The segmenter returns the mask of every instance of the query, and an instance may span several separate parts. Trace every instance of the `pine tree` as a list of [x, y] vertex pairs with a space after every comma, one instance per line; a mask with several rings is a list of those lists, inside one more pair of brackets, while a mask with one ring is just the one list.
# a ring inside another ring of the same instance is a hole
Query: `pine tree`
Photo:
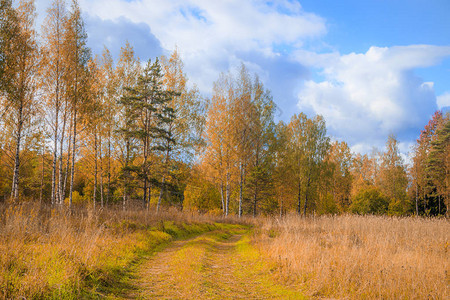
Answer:
[[138, 59], [134, 56], [134, 52], [131, 46], [127, 43], [121, 50], [120, 58], [116, 69], [117, 87], [119, 93], [118, 102], [117, 120], [115, 132], [118, 134], [118, 138], [117, 142], [120, 153], [119, 160], [122, 166], [121, 169], [120, 180], [122, 181], [123, 205], [123, 209], [125, 209], [133, 183], [132, 174], [129, 167], [133, 164], [135, 149], [133, 131], [135, 130], [136, 124], [135, 126], [136, 113], [133, 109], [132, 102], [128, 101], [128, 97], [132, 96], [130, 90], [130, 89], [136, 85], [137, 79], [141, 71]]
[[427, 169], [428, 175], [435, 188], [435, 195], [438, 199], [438, 203], [437, 214], [441, 214], [442, 210], [441, 203], [443, 199], [446, 206], [446, 214], [448, 214], [449, 204], [449, 194], [450, 146], [450, 117], [448, 114], [437, 127], [433, 140], [431, 142], [431, 147], [427, 159]]

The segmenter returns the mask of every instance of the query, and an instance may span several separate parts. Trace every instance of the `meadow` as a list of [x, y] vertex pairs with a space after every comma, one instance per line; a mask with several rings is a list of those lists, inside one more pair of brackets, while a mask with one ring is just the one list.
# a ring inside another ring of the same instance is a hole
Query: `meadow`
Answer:
[[280, 219], [268, 219], [262, 222], [259, 230], [255, 234], [254, 240], [264, 255], [276, 261], [284, 276], [299, 283], [306, 294], [314, 298], [377, 299], [450, 299], [450, 257], [449, 253], [450, 243], [450, 224], [447, 218], [431, 218], [367, 216], [348, 215], [302, 218], [294, 215]]
[[0, 215], [0, 299], [16, 299], [21, 297], [35, 299], [47, 298], [60, 299], [95, 298], [113, 294], [118, 290], [127, 288], [126, 283], [132, 269], [139, 264], [142, 258], [173, 240], [185, 238], [216, 229], [221, 227], [220, 218], [203, 215], [195, 215], [169, 210], [158, 214], [141, 211], [126, 211], [111, 209], [96, 211], [90, 209], [82, 208], [70, 211], [62, 209], [23, 204], [15, 206], [1, 206]]
[[[106, 298], [119, 295], [132, 288], [130, 284], [137, 268], [146, 264], [151, 270], [152, 266], [149, 255], [162, 252], [176, 240], [184, 240], [207, 233], [238, 226], [245, 231], [242, 241], [248, 241], [245, 251], [227, 252], [222, 248], [221, 256], [231, 260], [233, 253], [241, 253], [245, 259], [265, 261], [260, 275], [268, 282], [272, 277], [277, 282], [293, 287], [307, 297], [316, 298], [361, 299], [449, 299], [449, 220], [442, 218], [406, 218], [344, 215], [300, 218], [296, 215], [289, 215], [282, 218], [267, 217], [251, 218], [224, 217], [182, 212], [172, 209], [157, 214], [140, 210], [124, 211], [117, 209], [94, 210], [86, 208], [68, 210], [25, 204], [0, 207], [0, 299], [53, 299]], [[215, 252], [210, 252], [205, 259], [214, 265], [211, 260]], [[200, 266], [194, 269], [202, 273], [206, 268]], [[252, 278], [257, 282], [259, 273], [254, 273]]]

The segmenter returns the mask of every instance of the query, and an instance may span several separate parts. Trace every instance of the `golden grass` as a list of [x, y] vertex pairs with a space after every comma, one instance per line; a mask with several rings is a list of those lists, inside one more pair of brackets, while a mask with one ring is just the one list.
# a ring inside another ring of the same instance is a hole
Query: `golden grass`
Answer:
[[78, 209], [71, 212], [61, 209], [54, 209], [27, 204], [22, 205], [0, 206], [0, 299], [39, 298], [73, 299], [111, 293], [103, 287], [117, 284], [125, 274], [126, 270], [139, 259], [140, 254], [147, 253], [159, 245], [174, 239], [210, 230], [215, 228], [214, 221], [221, 221], [219, 217], [181, 213], [175, 211], [168, 211], [157, 214], [138, 211], [105, 210], [94, 212], [88, 209]]
[[[256, 224], [254, 241], [262, 255], [275, 262], [283, 279], [299, 284], [307, 295], [318, 298], [325, 297], [352, 299], [449, 299], [450, 273], [449, 267], [450, 225], [448, 219], [396, 218], [346, 215], [333, 217], [301, 218], [294, 216], [278, 219], [240, 220], [244, 222]], [[120, 289], [130, 288], [122, 284], [127, 272], [143, 255], [152, 251], [158, 246], [175, 238], [180, 238], [218, 228], [214, 222], [236, 223], [236, 219], [167, 211], [159, 214], [137, 211], [105, 210], [94, 212], [88, 209], [78, 209], [71, 212], [61, 209], [53, 209], [25, 204], [13, 206], [0, 206], [0, 299], [37, 298], [72, 299], [120, 294]]]
[[449, 299], [450, 274], [449, 265], [449, 242], [450, 224], [447, 219], [403, 218], [346, 215], [333, 217], [327, 216], [315, 218], [301, 218], [292, 215], [282, 219], [266, 219], [255, 235], [254, 240], [264, 254], [277, 261], [287, 278], [296, 277], [296, 281], [300, 283], [307, 295], [318, 298], [327, 297], [351, 299]]

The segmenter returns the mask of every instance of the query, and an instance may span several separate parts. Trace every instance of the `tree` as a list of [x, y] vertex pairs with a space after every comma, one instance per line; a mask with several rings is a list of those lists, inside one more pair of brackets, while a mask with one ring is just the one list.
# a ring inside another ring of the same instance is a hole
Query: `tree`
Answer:
[[[28, 130], [31, 125], [37, 109], [34, 96], [36, 88], [36, 79], [38, 64], [38, 47], [36, 41], [36, 34], [33, 27], [35, 16], [34, 1], [21, 1], [18, 8], [15, 10], [17, 19], [17, 26], [13, 31], [9, 31], [11, 39], [8, 42], [7, 49], [3, 49], [4, 62], [3, 74], [7, 83], [3, 82], [2, 87], [4, 98], [4, 104], [3, 119], [6, 126], [10, 126], [12, 130], [11, 134], [15, 145], [11, 198], [16, 200], [19, 195], [20, 171], [21, 159], [20, 155], [27, 128]], [[2, 2], [2, 6], [10, 8], [10, 4]]]
[[273, 175], [274, 183], [274, 187], [279, 209], [280, 217], [291, 207], [294, 207], [297, 202], [296, 192], [298, 192], [298, 175], [295, 171], [297, 164], [293, 163], [292, 159], [297, 158], [292, 154], [289, 142], [291, 141], [290, 133], [291, 133], [288, 127], [284, 122], [280, 121], [276, 125], [274, 130], [275, 134], [275, 139], [270, 151], [274, 153], [273, 163], [274, 165]]
[[155, 150], [162, 152], [163, 167], [160, 191], [160, 195], [157, 206], [157, 211], [159, 211], [164, 190], [164, 186], [167, 173], [167, 167], [170, 157], [170, 152], [175, 141], [170, 130], [175, 118], [174, 110], [168, 104], [172, 99], [174, 92], [163, 89], [161, 67], [157, 58], [153, 64], [150, 59], [139, 77], [134, 87], [128, 87], [126, 95], [122, 97], [121, 103], [127, 107], [127, 113], [128, 127], [121, 129], [123, 133], [140, 141], [143, 160], [140, 167], [136, 169], [130, 166], [128, 171], [135, 171], [139, 177], [143, 179], [143, 202], [148, 210], [150, 192], [147, 187], [151, 180], [149, 159]]
[[160, 192], [157, 205], [157, 213], [159, 211], [166, 186], [166, 179], [170, 174], [169, 165], [171, 157], [170, 156], [176, 141], [173, 132], [174, 125], [176, 118], [175, 110], [170, 104], [174, 97], [180, 96], [180, 93], [169, 90], [164, 90], [162, 83], [163, 75], [161, 71], [161, 67], [158, 60], [156, 60], [153, 67], [153, 76], [154, 86], [157, 97], [154, 98], [155, 102], [154, 102], [156, 110], [156, 126], [154, 130], [157, 143], [155, 149], [160, 151], [163, 157], [162, 168], [162, 177], [160, 185]]
[[353, 213], [362, 214], [378, 214], [376, 215], [384, 214], [387, 212], [389, 204], [389, 200], [382, 194], [380, 190], [373, 186], [369, 186], [369, 187], [361, 189], [358, 193], [354, 198], [350, 207], [350, 209]]
[[380, 189], [388, 198], [393, 207], [399, 208], [394, 213], [402, 214], [406, 212], [407, 208], [406, 201], [406, 190], [408, 182], [407, 180], [406, 171], [403, 161], [399, 153], [398, 147], [398, 143], [394, 135], [390, 135], [386, 144], [386, 151], [382, 155], [382, 160], [380, 168]]
[[222, 207], [225, 216], [229, 215], [229, 207], [231, 194], [232, 174], [232, 169], [234, 161], [233, 156], [232, 128], [233, 124], [230, 109], [230, 100], [233, 96], [233, 82], [231, 76], [222, 73], [217, 81], [213, 84], [213, 93], [210, 105], [207, 112], [205, 133], [206, 147], [205, 152], [203, 155], [204, 168], [209, 169], [215, 183], [218, 187], [221, 195]]
[[102, 148], [102, 138], [105, 134], [104, 128], [107, 123], [106, 116], [106, 108], [104, 100], [104, 81], [103, 74], [100, 69], [97, 60], [90, 60], [87, 65], [85, 80], [84, 84], [87, 90], [85, 99], [80, 107], [80, 112], [83, 117], [82, 121], [83, 129], [80, 133], [83, 137], [85, 152], [83, 156], [89, 164], [85, 171], [86, 176], [91, 174], [93, 175], [92, 186], [92, 201], [95, 210], [97, 200], [98, 188], [100, 188], [100, 201], [102, 208], [104, 203], [103, 198], [103, 179]]
[[187, 84], [188, 80], [187, 76], [184, 72], [184, 66], [177, 49], [168, 58], [163, 56], [160, 63], [162, 68], [164, 89], [172, 92], [172, 99], [168, 104], [173, 110], [175, 114], [175, 118], [171, 128], [168, 128], [177, 142], [173, 150], [173, 155], [179, 159], [188, 163], [192, 161], [204, 145], [203, 133], [205, 128], [207, 103], [201, 96], [198, 89], [195, 85], [190, 89]]
[[87, 41], [87, 34], [85, 30], [84, 23], [81, 17], [81, 12], [77, 0], [73, 0], [71, 9], [72, 9], [67, 21], [66, 33], [64, 46], [68, 48], [68, 67], [69, 71], [66, 73], [67, 89], [68, 97], [71, 101], [72, 115], [72, 137], [71, 170], [69, 196], [69, 208], [72, 204], [72, 196], [75, 172], [75, 160], [77, 149], [77, 122], [78, 112], [83, 100], [87, 97], [88, 90], [85, 84], [87, 75], [86, 68], [91, 55], [90, 50], [86, 45]]
[[[191, 165], [204, 148], [205, 144], [203, 136], [205, 127], [207, 103], [201, 96], [196, 86], [188, 87], [188, 80], [187, 76], [184, 72], [184, 66], [177, 49], [169, 57], [162, 56], [161, 61], [164, 89], [173, 93], [171, 100], [167, 105], [173, 109], [174, 115], [174, 119], [167, 128], [168, 131], [176, 142], [171, 144], [171, 148], [169, 154], [169, 167], [173, 170], [175, 160], [184, 164]], [[179, 182], [178, 188], [184, 189], [188, 181], [180, 181], [181, 178], [185, 178], [189, 181], [191, 168], [183, 169], [188, 171], [187, 175], [177, 172], [172, 172], [170, 180], [174, 183], [175, 181]], [[175, 173], [178, 176], [174, 177]]]
[[[255, 77], [252, 86], [252, 92], [251, 107], [249, 115], [249, 119], [250, 141], [249, 145], [250, 149], [250, 158], [248, 176], [248, 187], [250, 194], [251, 192], [253, 216], [256, 217], [258, 204], [262, 203], [268, 210], [273, 204], [269, 203], [273, 196], [273, 183], [274, 159], [273, 154], [275, 139], [275, 130], [274, 117], [275, 105], [269, 90], [266, 90], [257, 77]], [[262, 200], [266, 200], [264, 204]]]
[[[409, 170], [412, 185], [410, 189], [410, 194], [415, 203], [415, 208], [417, 216], [421, 212], [428, 214], [436, 214], [440, 213], [439, 205], [440, 199], [439, 194], [437, 190], [439, 185], [445, 182], [445, 180], [439, 181], [435, 175], [439, 174], [445, 164], [443, 161], [436, 160], [437, 156], [433, 154], [431, 156], [433, 145], [437, 138], [437, 131], [444, 126], [444, 118], [441, 111], [436, 111], [428, 123], [422, 131], [413, 149], [412, 164]], [[442, 184], [439, 188], [442, 189]]]
[[[14, 40], [20, 33], [19, 21], [18, 18], [17, 11], [13, 8], [11, 0], [1, 0], [0, 3], [0, 79], [0, 91], [2, 94], [8, 92], [12, 83], [14, 72], [9, 72], [8, 69], [14, 65], [15, 57], [12, 53], [14, 50], [14, 45], [6, 41]], [[7, 105], [4, 110], [8, 108]], [[4, 111], [1, 112], [3, 115]]]
[[297, 175], [295, 178], [297, 185], [297, 212], [301, 214], [301, 199], [304, 195], [303, 213], [305, 217], [309, 201], [315, 196], [312, 186], [313, 181], [319, 178], [319, 175], [324, 165], [324, 159], [329, 147], [329, 139], [326, 135], [326, 128], [324, 119], [319, 115], [309, 120], [305, 114], [301, 113], [298, 115], [294, 115], [288, 125], [289, 134], [288, 141], [288, 154], [291, 155], [290, 162], [292, 165], [293, 173]]
[[[65, 132], [69, 108], [68, 99], [63, 97], [66, 90], [64, 78], [68, 69], [65, 62], [66, 55], [64, 50], [69, 50], [64, 45], [64, 37], [66, 33], [67, 14], [64, 1], [60, 0], [55, 0], [47, 11], [47, 15], [42, 28], [43, 36], [41, 74], [43, 94], [47, 104], [47, 120], [53, 133], [53, 150], [52, 177], [52, 183], [51, 204], [61, 203], [64, 198], [62, 192], [66, 189], [62, 186], [64, 182], [62, 170], [63, 148], [65, 144]], [[57, 175], [58, 163], [58, 138], [59, 140], [59, 172]], [[67, 158], [69, 158], [69, 149], [67, 149]], [[68, 171], [66, 167], [66, 175]]]
[[119, 158], [121, 165], [121, 173], [120, 178], [122, 182], [123, 208], [124, 210], [128, 200], [130, 191], [133, 183], [131, 174], [129, 167], [134, 159], [135, 146], [133, 148], [133, 135], [131, 134], [134, 124], [133, 114], [134, 114], [132, 106], [128, 104], [127, 97], [129, 96], [129, 92], [128, 88], [135, 86], [139, 74], [141, 70], [139, 60], [134, 56], [134, 51], [130, 45], [126, 43], [125, 47], [121, 48], [120, 58], [116, 68], [117, 88], [119, 92], [118, 103], [117, 117], [115, 133], [118, 133], [118, 150], [120, 151]]
[[189, 182], [186, 187], [184, 191], [184, 198], [183, 209], [194, 211], [207, 212], [213, 212], [218, 211], [220, 214], [221, 205], [220, 201], [220, 196], [219, 191], [212, 182], [205, 178], [205, 173], [197, 167], [195, 165], [191, 172], [192, 172]]
[[450, 146], [450, 116], [448, 113], [447, 115], [440, 124], [437, 124], [435, 135], [431, 142], [431, 147], [427, 159], [427, 170], [429, 177], [435, 188], [435, 193], [438, 198], [438, 208], [437, 213], [441, 214], [442, 210], [441, 205], [441, 199], [443, 199], [446, 206], [446, 214], [448, 214], [449, 204], [449, 194]]
[[101, 70], [103, 81], [103, 103], [105, 110], [105, 127], [107, 143], [106, 144], [105, 154], [107, 158], [106, 166], [107, 184], [106, 203], [109, 202], [112, 195], [112, 158], [114, 150], [114, 137], [115, 123], [118, 112], [117, 110], [118, 82], [115, 72], [113, 59], [109, 51], [105, 46], [101, 60]]
[[352, 177], [350, 171], [352, 160], [352, 156], [349, 146], [344, 142], [336, 142], [331, 143], [330, 149], [327, 155], [327, 161], [329, 162], [331, 171], [330, 175], [332, 199], [335, 204], [339, 207], [340, 211], [346, 211], [350, 205], [351, 197]]

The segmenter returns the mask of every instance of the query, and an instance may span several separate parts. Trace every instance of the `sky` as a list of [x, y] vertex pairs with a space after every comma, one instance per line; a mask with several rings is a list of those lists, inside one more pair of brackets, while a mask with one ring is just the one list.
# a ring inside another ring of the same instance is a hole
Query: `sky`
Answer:
[[[213, 82], [218, 79], [220, 72], [235, 71], [243, 62], [251, 72], [256, 73], [271, 92], [277, 105], [276, 119], [288, 122], [293, 115], [302, 112], [312, 117], [317, 114], [324, 116], [329, 134], [333, 139], [347, 142], [355, 152], [368, 153], [375, 147], [383, 149], [388, 136], [394, 133], [400, 142], [400, 151], [405, 155], [414, 143], [424, 126], [436, 110], [450, 106], [450, 1], [446, 0], [298, 0], [275, 0], [269, 1], [239, 0], [79, 0], [88, 35], [88, 43], [94, 54], [100, 54], [105, 46], [117, 57], [126, 41], [130, 43], [143, 61], [161, 55], [169, 55], [176, 47], [181, 55], [190, 82], [195, 83], [205, 96], [210, 96]], [[37, 0], [38, 23], [42, 22], [51, 0]]]

